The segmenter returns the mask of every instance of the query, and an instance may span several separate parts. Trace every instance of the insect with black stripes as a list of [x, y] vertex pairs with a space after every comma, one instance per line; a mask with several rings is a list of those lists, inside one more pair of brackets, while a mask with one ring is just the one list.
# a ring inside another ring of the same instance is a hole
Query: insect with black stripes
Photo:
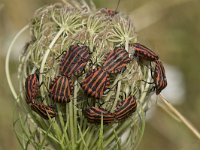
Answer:
[[62, 103], [63, 102], [70, 102], [70, 96], [73, 90], [73, 84], [70, 78], [68, 78], [64, 76], [58, 76], [51, 82], [49, 90], [49, 97], [55, 101], [56, 102]]
[[110, 9], [106, 8], [102, 8], [100, 11], [100, 12], [105, 14], [106, 16], [113, 17], [119, 13], [117, 10], [119, 6], [120, 2], [120, 0], [118, 0], [117, 6], [115, 10]]
[[[143, 45], [139, 43], [135, 43], [133, 44], [129, 44], [130, 49], [133, 48], [134, 52], [133, 51], [133, 56], [139, 59], [139, 61], [144, 61], [142, 60], [151, 61], [155, 61], [159, 59], [159, 57], [155, 52]], [[132, 53], [131, 51], [130, 53]]]
[[104, 70], [108, 72], [109, 73], [116, 73], [123, 72], [126, 68], [127, 62], [128, 64], [131, 60], [129, 56], [129, 53], [122, 47], [115, 47], [114, 50], [110, 51], [105, 58], [102, 68]]
[[110, 81], [109, 74], [101, 68], [99, 67], [100, 68], [96, 68], [91, 71], [85, 78], [81, 84], [82, 89], [89, 95], [90, 95], [98, 99], [102, 97], [103, 93], [108, 87], [110, 85]]
[[39, 115], [45, 119], [48, 119], [48, 113], [51, 118], [52, 118], [56, 116], [56, 112], [49, 106], [47, 106], [42, 103], [40, 103], [36, 101], [38, 97], [39, 93], [39, 89], [40, 85], [39, 80], [38, 70], [36, 70], [35, 73], [32, 74], [27, 77], [25, 83], [26, 102], [30, 105], [32, 110], [39, 114]]
[[26, 100], [27, 104], [34, 103], [34, 102], [37, 97], [39, 93], [39, 85], [40, 87], [38, 72], [37, 74], [36, 72], [32, 74], [27, 77], [25, 81], [25, 86]]
[[103, 115], [103, 124], [108, 124], [113, 123], [115, 119], [114, 114], [108, 111], [103, 108], [99, 107], [92, 107], [85, 109], [83, 112], [83, 113], [87, 119], [88, 121], [88, 122], [96, 124], [100, 124], [101, 122], [101, 118]]
[[133, 112], [135, 112], [137, 107], [136, 98], [134, 96], [130, 96], [128, 97], [124, 100], [118, 103], [118, 106], [117, 104], [116, 109], [114, 113], [115, 114], [115, 118], [117, 121], [121, 121], [125, 119], [130, 116]]
[[63, 55], [60, 66], [60, 74], [69, 78], [73, 75], [76, 75], [80, 73], [84, 68], [89, 60], [90, 57], [89, 52], [89, 48], [88, 46], [75, 44], [70, 46], [68, 51]]
[[154, 87], [156, 91], [156, 95], [160, 94], [160, 93], [167, 85], [167, 81], [164, 67], [161, 61], [158, 60], [154, 62], [156, 63], [153, 77], [155, 85], [155, 87]]
[[103, 8], [99, 11], [102, 13], [106, 15], [106, 16], [113, 17], [119, 13], [120, 12], [118, 12], [115, 10], [110, 9], [106, 8]]
[[52, 118], [56, 116], [57, 114], [53, 107], [42, 104], [44, 103], [35, 102], [33, 103], [31, 103], [31, 109], [37, 113], [42, 117], [45, 119], [49, 119], [49, 117]]

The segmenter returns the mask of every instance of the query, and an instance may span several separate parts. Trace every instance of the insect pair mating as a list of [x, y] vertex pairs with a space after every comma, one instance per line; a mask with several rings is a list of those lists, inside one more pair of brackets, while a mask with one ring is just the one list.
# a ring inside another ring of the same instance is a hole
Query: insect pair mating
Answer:
[[25, 84], [26, 96], [26, 100], [27, 104], [29, 104], [30, 105], [32, 110], [39, 114], [39, 115], [45, 119], [49, 119], [49, 117], [52, 118], [56, 116], [57, 114], [54, 109], [50, 106], [48, 106], [42, 103], [37, 101], [37, 98], [39, 94], [39, 88], [40, 86], [38, 73], [34, 72], [36, 73], [29, 75], [26, 79]]
[[83, 81], [82, 80], [81, 86], [86, 93], [97, 99], [101, 98], [105, 90], [107, 90], [109, 85], [110, 85], [110, 80], [109, 75], [119, 73], [125, 71], [127, 63], [129, 63], [131, 60], [128, 53], [125, 49], [120, 47], [116, 47], [116, 48], [108, 53], [104, 60], [104, 62], [102, 66], [94, 69], [88, 73], [88, 74]]
[[112, 113], [108, 111], [103, 108], [99, 107], [91, 107], [84, 110], [86, 111], [83, 112], [88, 121], [88, 122], [96, 124], [100, 124], [101, 123], [101, 119], [103, 116], [103, 124], [108, 124], [121, 121], [124, 120], [130, 116], [135, 112], [137, 107], [136, 98], [133, 96], [129, 96], [129, 97], [122, 101], [118, 103], [114, 112]]
[[162, 63], [159, 59], [158, 55], [156, 53], [145, 46], [139, 43], [136, 43], [128, 45], [134, 49], [134, 53], [133, 56], [137, 58], [139, 62], [146, 61], [154, 62], [155, 63], [155, 67], [154, 71], [152, 67], [151, 72], [154, 72], [153, 77], [153, 83], [156, 85], [153, 87], [156, 91], [157, 96], [167, 85], [167, 81], [165, 73], [165, 71], [164, 67]]
[[72, 77], [73, 77], [79, 74], [82, 72], [90, 58], [89, 51], [89, 47], [88, 47], [84, 45], [80, 45], [76, 44], [69, 47], [69, 49], [63, 56], [60, 65], [59, 75], [56, 77], [55, 77], [50, 86], [49, 93], [49, 97], [55, 101], [56, 102], [70, 102], [70, 95], [72, 94], [74, 85], [73, 84]]

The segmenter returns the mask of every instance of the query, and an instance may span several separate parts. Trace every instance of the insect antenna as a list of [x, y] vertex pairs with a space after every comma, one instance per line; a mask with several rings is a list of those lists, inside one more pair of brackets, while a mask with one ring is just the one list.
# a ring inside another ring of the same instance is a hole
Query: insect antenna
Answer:
[[115, 8], [115, 12], [118, 10], [120, 2], [122, 1], [120, 0], [118, 0], [116, 10]]

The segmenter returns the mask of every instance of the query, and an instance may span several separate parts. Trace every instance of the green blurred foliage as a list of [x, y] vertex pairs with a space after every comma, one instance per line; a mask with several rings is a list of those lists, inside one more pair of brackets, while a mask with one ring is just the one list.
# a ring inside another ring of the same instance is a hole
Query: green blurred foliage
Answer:
[[[160, 19], [138, 32], [139, 40], [143, 43], [155, 48], [162, 60], [166, 63], [178, 67], [182, 72], [184, 76], [184, 80], [186, 87], [186, 92], [184, 102], [176, 107], [179, 111], [191, 121], [198, 130], [200, 130], [200, 121], [199, 117], [200, 113], [200, 94], [199, 90], [200, 80], [200, 58], [199, 60], [200, 52], [200, 0], [133, 0], [121, 0], [118, 10], [123, 11], [134, 16], [135, 11], [153, 2], [158, 13], [161, 17]], [[0, 149], [11, 150], [19, 149], [13, 130], [12, 123], [14, 119], [13, 114], [16, 110], [13, 97], [12, 96], [6, 81], [4, 65], [6, 52], [9, 44], [15, 33], [22, 27], [27, 24], [36, 9], [44, 5], [53, 3], [58, 1], [52, 0], [1, 0], [0, 3]], [[148, 149], [152, 150], [190, 150], [199, 150], [200, 143], [183, 124], [177, 122], [170, 117], [163, 111], [161, 109], [157, 109], [155, 114], [151, 120], [147, 122], [146, 130], [142, 141], [138, 150], [144, 150]], [[102, 7], [106, 7], [115, 9], [117, 5], [118, 0], [94, 0], [98, 8]], [[143, 9], [140, 18], [136, 17], [135, 22], [141, 22], [149, 17], [156, 17], [147, 12], [151, 8], [147, 9]], [[16, 80], [18, 59], [14, 59], [11, 63], [11, 75], [12, 79]]]

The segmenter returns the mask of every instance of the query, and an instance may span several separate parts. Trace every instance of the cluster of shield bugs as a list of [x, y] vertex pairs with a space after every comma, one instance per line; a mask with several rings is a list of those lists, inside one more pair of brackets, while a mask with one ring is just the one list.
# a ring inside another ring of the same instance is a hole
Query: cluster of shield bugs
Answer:
[[[69, 47], [69, 49], [62, 57], [60, 65], [60, 71], [58, 76], [54, 78], [50, 85], [49, 92], [49, 97], [56, 102], [61, 103], [70, 101], [70, 96], [73, 90], [73, 82], [71, 78], [77, 75], [82, 72], [90, 58], [89, 52], [89, 48], [84, 45], [80, 45], [76, 44]], [[112, 74], [115, 74], [123, 72], [126, 70], [126, 66], [131, 60], [127, 51], [122, 47], [116, 47], [107, 54], [104, 59], [102, 66], [92, 69], [81, 83], [82, 88], [88, 96], [92, 96], [96, 99], [100, 99], [107, 88], [110, 84], [110, 80], [109, 76]], [[94, 123], [100, 123], [101, 119], [101, 115], [103, 115], [103, 120], [104, 124], [108, 124], [113, 122], [117, 120], [119, 121], [123, 120], [135, 112], [137, 105], [135, 96], [130, 96], [122, 101], [117, 105], [116, 110], [112, 113], [100, 107], [91, 107], [84, 110], [84, 113], [89, 122]], [[154, 79], [156, 94], [158, 94], [167, 86], [167, 82], [165, 72], [163, 65], [156, 54], [151, 50], [144, 46], [138, 43], [135, 43], [131, 45], [135, 51], [133, 55], [136, 57], [139, 62], [146, 61], [154, 62], [155, 66], [153, 78]], [[32, 110], [36, 112], [41, 116], [46, 119], [55, 117], [56, 113], [54, 109], [50, 106], [45, 105], [36, 101], [38, 95], [39, 89], [39, 82], [38, 75], [35, 71], [35, 73], [28, 76], [25, 83], [26, 93], [26, 102], [30, 105]]]
[[[129, 57], [129, 53], [123, 48], [116, 47], [115, 49], [108, 53], [105, 59], [103, 64], [100, 68], [92, 70], [84, 80], [82, 86], [88, 95], [94, 96], [96, 98], [100, 98], [102, 95], [103, 91], [105, 91], [108, 86], [107, 82], [109, 83], [107, 80], [109, 79], [109, 75], [113, 73], [118, 73], [123, 72], [126, 68], [127, 62], [128, 64], [131, 60]], [[114, 122], [115, 120], [119, 121], [123, 120], [129, 116], [134, 112], [135, 112], [137, 106], [136, 99], [134, 96], [129, 96], [128, 98], [120, 102], [117, 106], [115, 112], [112, 113], [102, 108], [96, 107], [92, 107], [85, 110], [85, 115], [89, 122], [94, 123], [100, 123], [101, 119], [101, 115], [103, 115], [103, 120], [104, 124], [108, 124]], [[157, 54], [145, 46], [139, 43], [133, 43], [135, 44], [130, 44], [129, 47], [133, 47], [134, 51], [133, 55], [137, 60], [140, 64], [143, 61], [147, 61], [154, 62], [155, 64], [155, 68], [151, 68], [151, 72], [154, 72], [153, 77], [154, 82], [153, 83], [155, 84], [154, 88], [156, 92], [157, 96], [167, 85], [167, 81], [164, 67]]]
[[[126, 70], [127, 65], [131, 60], [136, 58], [136, 60], [140, 63], [144, 61], [154, 62], [156, 66], [151, 68], [152, 76], [155, 85], [154, 88], [157, 95], [167, 86], [167, 82], [164, 67], [157, 54], [148, 48], [143, 45], [139, 43], [134, 43], [129, 45], [129, 48], [133, 48], [133, 53], [125, 49], [124, 46], [116, 47], [107, 53], [103, 61], [102, 65], [96, 66], [88, 71], [88, 73], [84, 79], [79, 83], [86, 95], [96, 100], [101, 99], [103, 95], [108, 89], [110, 85], [110, 76], [122, 73]], [[59, 71], [59, 75], [52, 80], [48, 90], [49, 96], [54, 102], [61, 103], [66, 103], [70, 102], [70, 98], [73, 92], [74, 82], [73, 83], [74, 77], [77, 78], [86, 66], [90, 59], [90, 51], [89, 47], [83, 44], [74, 44], [69, 47], [62, 56], [62, 58], [60, 61]], [[113, 113], [103, 108], [94, 106], [82, 110], [88, 121], [92, 123], [101, 123], [101, 117], [103, 114], [103, 120], [104, 124], [108, 124], [116, 121], [120, 121], [125, 119], [129, 116], [135, 111], [137, 107], [136, 98], [133, 96], [129, 96], [124, 100], [118, 103]], [[54, 109], [50, 106], [45, 105], [36, 101], [40, 86], [38, 77], [37, 72], [28, 76], [26, 80], [25, 86], [26, 90], [26, 102], [30, 105], [32, 110], [36, 112], [41, 116], [46, 119], [55, 117], [56, 113]], [[101, 9], [100, 12], [111, 18], [112, 18], [119, 13], [110, 9]], [[132, 54], [133, 58], [129, 57]]]

